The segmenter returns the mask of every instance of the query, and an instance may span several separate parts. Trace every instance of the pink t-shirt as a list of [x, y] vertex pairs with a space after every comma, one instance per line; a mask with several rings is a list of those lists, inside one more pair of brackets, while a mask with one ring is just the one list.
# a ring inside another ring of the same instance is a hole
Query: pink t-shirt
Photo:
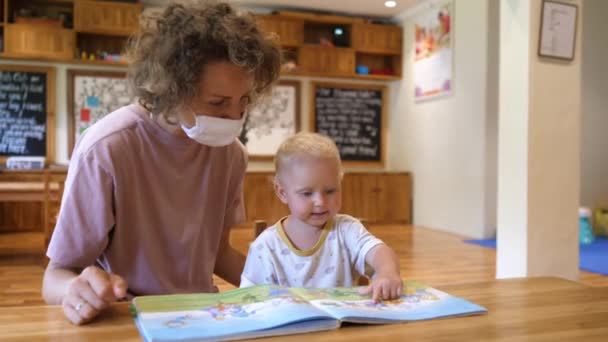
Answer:
[[138, 105], [130, 105], [113, 112], [88, 129], [75, 147], [70, 164], [59, 217], [47, 253], [52, 261], [69, 268], [83, 268], [90, 265], [98, 265], [125, 278], [131, 295], [195, 292], [209, 292], [213, 290], [212, 277], [222, 231], [244, 221], [244, 207], [242, 193], [247, 157], [243, 146], [237, 141], [225, 147], [211, 147], [200, 144], [186, 137], [179, 137], [166, 131], [151, 119], [146, 111]]

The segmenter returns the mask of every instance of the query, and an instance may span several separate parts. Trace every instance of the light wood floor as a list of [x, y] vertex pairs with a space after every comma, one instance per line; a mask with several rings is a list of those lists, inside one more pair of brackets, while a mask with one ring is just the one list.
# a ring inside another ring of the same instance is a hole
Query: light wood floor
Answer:
[[[495, 269], [495, 250], [464, 243], [462, 237], [423, 228], [401, 225], [386, 225], [384, 226], [371, 226], [370, 231], [394, 248], [400, 257], [402, 276], [408, 279], [418, 280], [440, 289], [443, 285], [483, 281], [494, 279]], [[43, 241], [41, 234], [26, 233], [18, 235], [10, 234], [0, 234], [0, 306], [13, 306], [39, 304], [43, 303], [40, 294], [44, 258], [41, 253]], [[242, 228], [233, 230], [231, 241], [233, 246], [245, 254], [253, 236], [253, 229]], [[594, 273], [580, 272], [580, 282], [592, 286], [608, 286], [608, 278]], [[234, 287], [217, 278], [217, 284], [221, 291]]]

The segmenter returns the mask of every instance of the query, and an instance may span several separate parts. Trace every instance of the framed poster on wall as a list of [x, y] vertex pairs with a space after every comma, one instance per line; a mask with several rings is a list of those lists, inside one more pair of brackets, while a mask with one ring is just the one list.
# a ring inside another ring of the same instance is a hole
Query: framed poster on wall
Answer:
[[128, 93], [126, 73], [122, 72], [91, 71], [83, 70], [68, 70], [68, 109], [69, 113], [68, 124], [68, 155], [70, 156], [76, 142], [84, 131], [106, 115], [118, 109], [123, 106], [130, 104], [133, 100]]
[[415, 51], [414, 70], [414, 86], [416, 102], [427, 100], [452, 94], [453, 90], [453, 22], [454, 18], [453, 11], [453, 2], [449, 0], [432, 4], [427, 8], [414, 16], [415, 29], [414, 46]]
[[273, 158], [281, 142], [299, 130], [300, 112], [300, 81], [282, 80], [273, 88], [272, 93], [269, 97], [263, 99], [257, 104], [249, 110], [241, 134], [239, 138], [246, 147], [251, 160], [267, 160]]
[[570, 60], [574, 59], [576, 37], [577, 15], [578, 8], [576, 4], [571, 4], [545, 0], [542, 4], [541, 17], [541, 22], [538, 52], [539, 56]]

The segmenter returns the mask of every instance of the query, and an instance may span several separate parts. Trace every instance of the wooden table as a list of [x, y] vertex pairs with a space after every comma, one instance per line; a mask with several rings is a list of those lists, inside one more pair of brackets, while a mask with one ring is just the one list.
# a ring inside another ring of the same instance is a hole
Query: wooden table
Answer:
[[[464, 298], [486, 307], [489, 311], [487, 315], [444, 319], [393, 325], [371, 326], [346, 326], [334, 331], [261, 339], [255, 341], [360, 341], [480, 341], [484, 340], [501, 341], [523, 340], [530, 341], [608, 341], [608, 288], [590, 287], [570, 281], [554, 278], [528, 278], [522, 279], [499, 280], [491, 282], [446, 286], [439, 289], [452, 294]], [[117, 304], [92, 323], [79, 327], [71, 325], [63, 316], [60, 308], [52, 306], [8, 307], [0, 308], [0, 341], [142, 341], [129, 313], [127, 304]]]

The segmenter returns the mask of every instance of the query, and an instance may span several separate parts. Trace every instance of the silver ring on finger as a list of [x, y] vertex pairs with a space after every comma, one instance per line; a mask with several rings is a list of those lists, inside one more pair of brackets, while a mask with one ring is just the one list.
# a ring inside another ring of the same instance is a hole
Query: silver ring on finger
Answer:
[[74, 306], [74, 308], [77, 312], [81, 312], [79, 311], [88, 303], [84, 300], [82, 300]]

